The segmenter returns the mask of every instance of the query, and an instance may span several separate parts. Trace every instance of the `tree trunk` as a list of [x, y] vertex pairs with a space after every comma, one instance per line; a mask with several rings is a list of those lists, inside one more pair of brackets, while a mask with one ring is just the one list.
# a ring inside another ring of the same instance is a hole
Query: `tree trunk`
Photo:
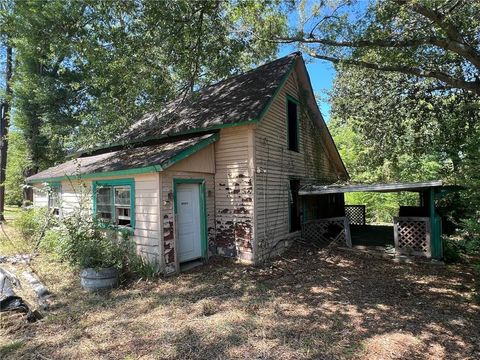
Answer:
[[9, 103], [12, 93], [10, 82], [12, 74], [12, 49], [7, 43], [6, 48], [6, 66], [5, 77], [6, 95], [2, 106], [2, 110], [0, 122], [0, 222], [4, 222], [5, 192], [6, 167], [7, 165], [8, 137], [9, 117]]
[[[32, 205], [33, 203], [33, 188], [30, 186], [24, 186], [23, 191], [23, 200], [22, 207], [24, 208]], [[24, 178], [26, 178], [35, 174], [39, 171], [35, 168], [31, 168], [25, 171], [24, 172]]]

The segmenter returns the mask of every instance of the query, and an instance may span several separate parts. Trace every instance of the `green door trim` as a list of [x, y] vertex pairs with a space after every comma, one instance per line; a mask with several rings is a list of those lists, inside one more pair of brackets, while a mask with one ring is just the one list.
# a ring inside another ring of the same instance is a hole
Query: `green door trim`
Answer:
[[208, 245], [207, 239], [208, 235], [207, 228], [206, 193], [206, 188], [205, 179], [199, 178], [173, 178], [173, 187], [174, 215], [176, 220], [177, 214], [177, 185], [182, 184], [196, 184], [200, 185], [199, 192], [200, 219], [200, 226], [201, 248], [202, 259], [208, 259], [208, 251], [207, 253]]

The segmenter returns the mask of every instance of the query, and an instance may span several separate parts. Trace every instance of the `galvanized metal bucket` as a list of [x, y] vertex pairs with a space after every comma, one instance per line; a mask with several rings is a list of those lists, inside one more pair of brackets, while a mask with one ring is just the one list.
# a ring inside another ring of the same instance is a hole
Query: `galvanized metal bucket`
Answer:
[[85, 289], [89, 291], [94, 291], [115, 288], [118, 284], [118, 273], [117, 269], [113, 268], [107, 268], [99, 269], [88, 268], [81, 270], [80, 275], [81, 282], [81, 286]]

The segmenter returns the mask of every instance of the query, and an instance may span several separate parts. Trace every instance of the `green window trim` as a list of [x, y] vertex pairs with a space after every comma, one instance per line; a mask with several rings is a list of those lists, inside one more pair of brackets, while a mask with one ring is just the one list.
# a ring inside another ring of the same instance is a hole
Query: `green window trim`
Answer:
[[[123, 229], [130, 229], [132, 232], [135, 228], [135, 182], [133, 178], [127, 179], [120, 179], [102, 180], [92, 181], [93, 214], [95, 218], [97, 214], [97, 189], [101, 187], [111, 187], [112, 189], [111, 199], [112, 213], [112, 220], [113, 224], [105, 224], [106, 227], [114, 226], [115, 227], [119, 227]], [[130, 187], [130, 226], [122, 226], [116, 225], [116, 216], [114, 195], [114, 191], [115, 187], [121, 187], [126, 186]]]
[[173, 190], [174, 214], [176, 219], [177, 213], [177, 185], [182, 184], [200, 184], [199, 194], [200, 214], [200, 226], [201, 248], [202, 258], [207, 259], [208, 255], [208, 242], [207, 240], [208, 236], [207, 221], [206, 198], [206, 184], [205, 179], [199, 178], [173, 178]]
[[[291, 151], [299, 153], [300, 151], [300, 128], [299, 124], [300, 120], [300, 103], [296, 98], [292, 96], [287, 93], [285, 99], [286, 118], [287, 132], [287, 147], [289, 151]], [[289, 126], [288, 105], [290, 101], [296, 105], [297, 118], [296, 121], [296, 142], [297, 148], [296, 150], [292, 149], [290, 149], [291, 144], [290, 143]]]

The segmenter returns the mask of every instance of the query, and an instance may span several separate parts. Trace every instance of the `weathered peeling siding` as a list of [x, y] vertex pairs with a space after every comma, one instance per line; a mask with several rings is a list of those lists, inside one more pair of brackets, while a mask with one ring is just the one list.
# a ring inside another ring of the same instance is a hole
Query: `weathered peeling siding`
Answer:
[[235, 257], [249, 261], [253, 261], [253, 213], [254, 205], [253, 182], [254, 173], [253, 152], [253, 126], [242, 126], [233, 128], [221, 129], [220, 138], [215, 144], [216, 173], [215, 178], [215, 192], [216, 206], [215, 210], [216, 222], [216, 241], [211, 245], [212, 251], [216, 246], [216, 252], [222, 256]]
[[[257, 125], [255, 132], [255, 164], [258, 170], [255, 183], [256, 248], [255, 261], [259, 262], [281, 251], [285, 240], [292, 236], [289, 232], [289, 179], [299, 179], [302, 185], [311, 181], [323, 183], [331, 183], [336, 181], [338, 177], [325, 150], [321, 136], [320, 129], [306, 110], [304, 97], [308, 87], [304, 84], [299, 83], [297, 74], [294, 70], [282, 89], [274, 100], [265, 116]], [[287, 93], [300, 101], [299, 110], [299, 152], [288, 151], [286, 97]]]
[[173, 179], [204, 179], [206, 192], [205, 196], [207, 215], [207, 225], [208, 235], [207, 239], [208, 243], [213, 242], [215, 237], [214, 208], [215, 210], [214, 174], [192, 172], [180, 171], [172, 171], [168, 170], [161, 173], [161, 221], [164, 255], [165, 273], [170, 274], [178, 271], [177, 247], [174, 210], [173, 183]]

